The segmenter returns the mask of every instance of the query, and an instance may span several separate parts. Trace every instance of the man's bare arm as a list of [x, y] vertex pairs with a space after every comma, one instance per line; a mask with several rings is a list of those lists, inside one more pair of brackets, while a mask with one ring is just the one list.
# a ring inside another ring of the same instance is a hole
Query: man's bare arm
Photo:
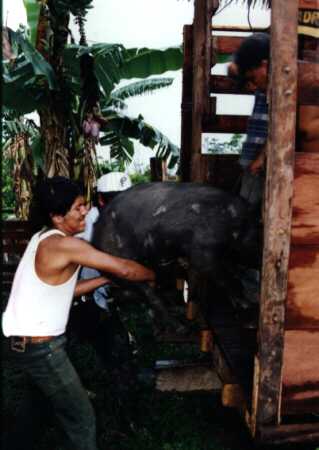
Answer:
[[98, 250], [86, 242], [77, 238], [71, 237], [66, 237], [60, 240], [61, 252], [64, 256], [66, 265], [72, 263], [78, 264], [87, 267], [94, 268], [102, 272], [112, 274], [117, 277], [131, 281], [155, 281], [155, 275], [153, 270], [149, 269], [142, 265], [134, 261], [113, 256]]
[[75, 288], [74, 295], [75, 296], [79, 296], [87, 294], [104, 285], [111, 282], [108, 278], [101, 276], [97, 277], [96, 277], [88, 279], [84, 279], [78, 280]]

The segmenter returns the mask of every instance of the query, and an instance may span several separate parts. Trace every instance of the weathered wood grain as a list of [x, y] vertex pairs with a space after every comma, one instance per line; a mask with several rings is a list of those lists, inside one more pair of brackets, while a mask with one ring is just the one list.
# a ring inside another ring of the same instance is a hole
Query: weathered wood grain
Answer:
[[297, 31], [298, 5], [296, 1], [288, 2], [274, 2], [272, 7], [271, 52], [270, 95], [271, 103], [270, 126], [270, 134], [268, 144], [267, 171], [264, 219], [264, 246], [260, 309], [259, 348], [260, 372], [258, 394], [257, 419], [257, 428], [265, 424], [276, 424], [280, 423], [282, 361], [283, 357], [285, 306], [287, 291], [287, 279], [290, 244], [290, 237], [293, 185], [294, 151], [296, 120], [297, 78]]
[[183, 41], [184, 55], [183, 68], [182, 91], [181, 118], [181, 146], [180, 169], [181, 181], [185, 182], [190, 181], [191, 162], [192, 152], [192, 94], [193, 72], [193, 50], [192, 46], [193, 40], [193, 25], [185, 25], [184, 28]]
[[[319, 99], [319, 63], [307, 61], [298, 61], [298, 104], [301, 105], [318, 105]], [[252, 95], [254, 94], [254, 90], [247, 87], [239, 87], [235, 81], [226, 76], [216, 75], [211, 75], [210, 80], [210, 92], [217, 94], [245, 94]], [[312, 57], [315, 57], [314, 53]]]
[[319, 0], [299, 0], [299, 9], [312, 9], [319, 10]]
[[248, 116], [221, 115], [216, 115], [207, 120], [203, 125], [203, 133], [246, 133], [247, 127]]
[[[290, 330], [285, 332], [284, 343], [283, 376], [282, 381], [283, 385], [282, 392], [282, 413], [285, 414], [319, 412], [319, 327], [315, 330]], [[317, 423], [318, 431], [319, 433], [319, 423]]]
[[196, 155], [197, 160], [196, 163], [196, 172], [192, 175], [194, 176], [193, 180], [195, 181], [207, 183], [225, 190], [233, 190], [238, 181], [241, 172], [241, 168], [238, 162], [239, 155], [233, 155], [230, 154], [226, 155]]
[[290, 254], [288, 280], [287, 304], [286, 309], [286, 320], [285, 329], [319, 329], [319, 303], [318, 299], [319, 287], [319, 245], [315, 246], [292, 246]]
[[294, 181], [294, 190], [292, 206], [293, 208], [292, 218], [291, 241], [293, 245], [319, 245], [319, 158], [319, 154], [315, 153], [298, 153], [296, 155]]
[[[194, 156], [201, 153], [201, 142], [202, 124], [205, 117], [209, 116], [210, 112], [209, 84], [210, 72], [212, 64], [211, 20], [213, 14], [217, 9], [219, 5], [219, 0], [197, 0], [195, 3], [193, 29], [193, 85], [192, 118], [192, 151]], [[192, 159], [191, 166], [191, 179], [194, 180], [194, 175], [197, 171], [195, 166], [197, 159]]]

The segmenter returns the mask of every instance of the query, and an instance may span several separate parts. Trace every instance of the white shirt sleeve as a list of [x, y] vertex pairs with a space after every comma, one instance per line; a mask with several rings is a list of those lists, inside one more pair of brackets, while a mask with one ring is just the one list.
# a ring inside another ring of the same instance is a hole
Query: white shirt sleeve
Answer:
[[99, 216], [99, 212], [97, 207], [92, 207], [94, 208], [91, 208], [87, 215], [85, 219], [86, 225], [83, 234], [82, 238], [89, 242], [91, 242], [92, 237], [93, 233], [93, 226], [94, 224], [97, 220]]

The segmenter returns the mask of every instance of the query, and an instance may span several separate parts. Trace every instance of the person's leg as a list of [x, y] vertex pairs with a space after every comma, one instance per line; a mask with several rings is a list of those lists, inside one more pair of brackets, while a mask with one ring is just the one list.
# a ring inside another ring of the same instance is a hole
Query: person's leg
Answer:
[[47, 410], [43, 396], [39, 390], [33, 385], [32, 381], [27, 375], [23, 388], [23, 394], [17, 414], [13, 419], [13, 423], [10, 424], [10, 429], [5, 431], [3, 446], [4, 450], [32, 450], [36, 442], [39, 438], [41, 427], [47, 414]]
[[65, 338], [59, 338], [49, 345], [49, 350], [46, 355], [32, 365], [29, 369], [34, 381], [52, 406], [57, 419], [61, 426], [66, 436], [69, 447], [73, 450], [96, 450], [96, 431], [95, 416], [93, 408], [88, 398], [87, 393], [80, 380], [64, 349], [65, 342]]

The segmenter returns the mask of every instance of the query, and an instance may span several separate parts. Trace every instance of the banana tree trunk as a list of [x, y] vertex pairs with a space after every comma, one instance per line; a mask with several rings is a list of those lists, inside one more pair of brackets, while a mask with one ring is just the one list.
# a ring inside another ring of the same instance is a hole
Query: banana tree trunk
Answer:
[[97, 164], [96, 145], [94, 139], [90, 137], [85, 137], [87, 138], [80, 137], [78, 143], [79, 150], [75, 159], [75, 165], [74, 170], [76, 179], [82, 182], [85, 197], [88, 202], [92, 199], [93, 189], [96, 184], [96, 170], [95, 168]]
[[32, 199], [33, 171], [34, 167], [33, 166], [32, 154], [28, 140], [28, 135], [25, 133], [19, 133], [13, 138], [11, 143], [8, 148], [8, 156], [13, 162], [13, 174], [15, 198], [15, 215], [20, 220], [27, 220], [29, 215], [31, 199]]
[[41, 134], [44, 146], [44, 167], [45, 175], [49, 177], [57, 175], [68, 177], [70, 176], [70, 162], [68, 158], [67, 133], [67, 129], [63, 120], [63, 117], [57, 112], [54, 103], [51, 108], [48, 108], [40, 112]]
[[[68, 133], [69, 125], [69, 97], [64, 85], [62, 58], [62, 52], [67, 42], [69, 18], [69, 14], [61, 14], [55, 7], [54, 2], [51, 0], [42, 2], [39, 18], [36, 42], [37, 49], [51, 64], [55, 72], [59, 86], [59, 91], [55, 92], [50, 92], [50, 95], [47, 107], [39, 111], [40, 119], [40, 130], [44, 148], [44, 165], [45, 175], [49, 177], [57, 175], [70, 177], [70, 159]], [[42, 44], [45, 42], [50, 42], [50, 47]], [[47, 39], [51, 33], [51, 39]]]

